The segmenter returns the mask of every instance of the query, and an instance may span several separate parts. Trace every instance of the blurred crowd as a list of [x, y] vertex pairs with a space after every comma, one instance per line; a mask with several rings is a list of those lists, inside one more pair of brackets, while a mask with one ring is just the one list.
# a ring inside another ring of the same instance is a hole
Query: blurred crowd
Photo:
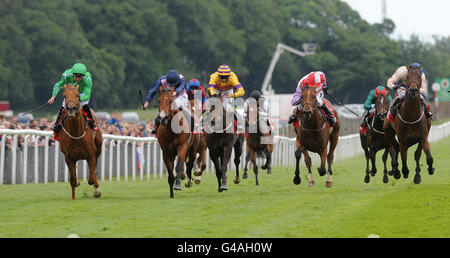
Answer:
[[[120, 114], [118, 112], [114, 112], [111, 118], [107, 120], [98, 119], [97, 123], [103, 134], [119, 135], [123, 136], [142, 137], [151, 137], [151, 131], [153, 127], [153, 120], [142, 121], [137, 123], [122, 121]], [[51, 131], [51, 127], [55, 121], [44, 117], [39, 119], [25, 119], [21, 116], [14, 116], [7, 119], [4, 114], [0, 114], [0, 129], [24, 130], [29, 129], [45, 131]], [[45, 146], [45, 137], [32, 135], [27, 139], [33, 147], [36, 143], [40, 146]], [[10, 149], [13, 143], [14, 137], [13, 135], [0, 135], [0, 142], [4, 136], [5, 138], [6, 149]], [[22, 149], [25, 135], [19, 135], [18, 142], [18, 147]], [[51, 146], [55, 145], [55, 142], [51, 136], [48, 143]], [[104, 144], [108, 145], [112, 142], [106, 140]]]

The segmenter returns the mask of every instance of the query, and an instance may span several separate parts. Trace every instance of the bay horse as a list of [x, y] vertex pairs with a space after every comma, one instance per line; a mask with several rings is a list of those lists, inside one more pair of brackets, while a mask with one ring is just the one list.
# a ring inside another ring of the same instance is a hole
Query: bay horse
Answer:
[[234, 162], [236, 167], [236, 178], [232, 181], [236, 184], [240, 183], [239, 174], [239, 170], [240, 158], [242, 154], [242, 150], [244, 139], [244, 135], [235, 132], [234, 115], [235, 115], [233, 111], [228, 111], [224, 108], [218, 95], [213, 95], [207, 100], [207, 104], [209, 111], [206, 117], [205, 122], [206, 141], [210, 157], [213, 162], [218, 182], [218, 191], [221, 192], [228, 189], [226, 182], [227, 182], [227, 178], [226, 174], [228, 169], [228, 164], [231, 158], [233, 148], [235, 152]]
[[[419, 161], [423, 150], [426, 156], [426, 160], [428, 167], [428, 172], [430, 175], [434, 174], [433, 161], [428, 140], [428, 136], [431, 125], [431, 118], [426, 118], [424, 108], [421, 103], [420, 89], [422, 81], [420, 71], [421, 67], [414, 67], [406, 64], [408, 71], [406, 82], [406, 89], [399, 89], [406, 91], [404, 99], [395, 117], [394, 124], [386, 119], [383, 126], [388, 140], [393, 144], [396, 154], [393, 158], [392, 164], [393, 168], [394, 178], [398, 179], [401, 177], [398, 168], [398, 153], [400, 150], [402, 161], [402, 173], [404, 178], [408, 178], [409, 172], [407, 164], [407, 152], [408, 148], [418, 143], [418, 145], [414, 155], [416, 164], [414, 183], [419, 185], [421, 182], [420, 170], [421, 172]], [[398, 145], [395, 139], [395, 134], [398, 139]]]
[[[194, 164], [197, 144], [199, 140], [199, 135], [193, 134], [190, 131], [190, 124], [177, 107], [172, 106], [174, 99], [174, 88], [166, 88], [160, 87], [159, 106], [159, 115], [161, 119], [161, 125], [158, 127], [156, 135], [162, 151], [164, 162], [168, 172], [168, 181], [170, 192], [170, 198], [174, 198], [174, 190], [182, 190], [180, 183], [181, 174], [184, 174], [184, 165], [186, 162], [186, 171], [188, 179], [184, 185], [188, 188], [192, 186], [192, 169]], [[176, 175], [173, 174], [175, 158], [178, 158], [175, 169]]]
[[[336, 118], [336, 123], [334, 127], [331, 127], [327, 121], [324, 113], [320, 110], [317, 103], [315, 87], [313, 87], [306, 85], [308, 86], [302, 86], [302, 92], [301, 101], [302, 111], [297, 114], [298, 127], [294, 129], [297, 135], [296, 140], [296, 146], [297, 150], [295, 151], [296, 163], [295, 175], [293, 182], [297, 185], [301, 183], [299, 166], [299, 162], [303, 153], [305, 157], [305, 163], [309, 172], [308, 176], [309, 186], [315, 185], [311, 171], [311, 159], [308, 153], [308, 151], [314, 152], [320, 155], [321, 164], [318, 170], [319, 176], [324, 176], [327, 172], [325, 168], [325, 162], [328, 163], [328, 175], [326, 181], [326, 187], [332, 187], [332, 170], [331, 166], [334, 158], [334, 151], [337, 145], [339, 136], [340, 122], [337, 111], [333, 108], [332, 109]], [[331, 103], [324, 98], [323, 101], [323, 105], [328, 105], [332, 107]], [[327, 151], [328, 143], [330, 143], [329, 151]]]
[[[376, 153], [380, 150], [385, 149], [382, 158], [384, 166], [383, 183], [389, 183], [387, 166], [386, 164], [388, 156], [388, 152], [390, 152], [391, 156], [395, 154], [393, 148], [386, 138], [384, 133], [383, 126], [389, 107], [390, 102], [389, 101], [388, 94], [380, 94], [377, 98], [375, 105], [375, 114], [374, 114], [367, 118], [366, 122], [367, 128], [367, 132], [360, 131], [360, 135], [361, 145], [364, 151], [366, 160], [366, 168], [364, 182], [369, 184], [370, 180], [370, 175], [374, 177], [377, 172], [376, 163]], [[372, 168], [373, 169], [369, 170], [369, 160], [371, 161]]]
[[[97, 160], [101, 153], [102, 145], [102, 134], [99, 127], [98, 131], [94, 131], [88, 124], [82, 113], [79, 92], [79, 86], [74, 87], [72, 84], [64, 85], [65, 110], [63, 112], [64, 114], [61, 120], [61, 129], [58, 134], [59, 134], [60, 149], [65, 155], [65, 161], [70, 174], [70, 184], [72, 188], [72, 200], [75, 200], [75, 188], [80, 185], [76, 172], [76, 164], [78, 160], [87, 160], [89, 168], [89, 175], [88, 184], [94, 186], [94, 191], [93, 196], [97, 198], [101, 197], [101, 193], [98, 182], [96, 173], [97, 165]], [[92, 115], [95, 121], [97, 121], [97, 117], [92, 110]]]
[[259, 109], [260, 102], [253, 98], [249, 98], [249, 104], [247, 112], [246, 130], [246, 134], [247, 152], [244, 171], [243, 178], [247, 178], [247, 165], [249, 158], [252, 162], [254, 175], [256, 180], [256, 185], [259, 185], [258, 176], [258, 167], [256, 163], [256, 158], [265, 158], [266, 160], [265, 165], [261, 166], [261, 169], [266, 170], [267, 168], [267, 174], [271, 174], [271, 158], [274, 146], [273, 143], [273, 137], [270, 133], [267, 123], [260, 118]]

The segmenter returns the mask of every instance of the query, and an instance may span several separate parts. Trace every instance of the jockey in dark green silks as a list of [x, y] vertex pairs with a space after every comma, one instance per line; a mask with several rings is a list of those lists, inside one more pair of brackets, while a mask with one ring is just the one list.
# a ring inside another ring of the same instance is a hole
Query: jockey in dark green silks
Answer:
[[[98, 128], [92, 116], [91, 110], [88, 104], [91, 96], [92, 86], [92, 77], [90, 73], [86, 71], [86, 66], [81, 63], [75, 63], [71, 69], [67, 69], [62, 75], [61, 80], [56, 83], [53, 88], [52, 97], [48, 101], [49, 104], [53, 104], [55, 98], [65, 84], [71, 84], [74, 86], [79, 86], [80, 101], [81, 103], [82, 109], [86, 112], [89, 126], [97, 132]], [[60, 121], [62, 114], [63, 109], [65, 106], [65, 99], [59, 111], [55, 122], [53, 126], [52, 125], [52, 130], [57, 133], [61, 129]]]
[[389, 96], [387, 90], [384, 86], [377, 86], [376, 88], [371, 90], [364, 104], [364, 108], [366, 111], [364, 114], [363, 118], [360, 123], [360, 130], [364, 132], [366, 132], [367, 124], [366, 125], [367, 120], [371, 115], [375, 113], [375, 106], [378, 96], [383, 95], [388, 95], [388, 98], [390, 103], [392, 100], [391, 96]]

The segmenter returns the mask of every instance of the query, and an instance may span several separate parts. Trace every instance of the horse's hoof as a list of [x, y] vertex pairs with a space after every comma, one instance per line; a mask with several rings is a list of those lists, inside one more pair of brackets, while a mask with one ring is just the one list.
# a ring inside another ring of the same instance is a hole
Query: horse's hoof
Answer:
[[101, 197], [101, 193], [100, 189], [95, 189], [93, 194], [94, 198], [100, 198]]
[[414, 183], [416, 184], [420, 184], [421, 182], [421, 176], [419, 175], [415, 175], [414, 179]]
[[383, 177], [383, 183], [388, 183], [389, 181], [388, 176], [385, 174]]
[[435, 168], [428, 168], [428, 171], [429, 175], [433, 175], [435, 170]]
[[400, 171], [397, 169], [393, 171], [393, 175], [395, 179], [400, 179], [401, 177]]
[[318, 172], [320, 176], [324, 176], [326, 173], [326, 169], [324, 169], [318, 168]]
[[80, 185], [80, 181], [78, 179], [75, 186], [75, 187], [79, 187]]
[[366, 183], [369, 183], [370, 181], [370, 176], [368, 175], [366, 175], [364, 179], [365, 184]]
[[301, 182], [301, 178], [299, 177], [294, 177], [293, 182], [295, 185], [299, 185]]
[[185, 185], [188, 189], [189, 188], [192, 186], [192, 181], [191, 180], [187, 180], [185, 183]]
[[332, 181], [326, 181], [326, 186], [327, 188], [331, 188], [332, 186]]
[[309, 185], [308, 183], [309, 187], [311, 187], [315, 186], [315, 181], [309, 181]]
[[198, 184], [197, 185], [201, 183], [201, 179], [200, 178], [196, 178], [194, 182], [196, 183], [194, 184]]
[[180, 185], [175, 185], [174, 188], [174, 190], [181, 191], [182, 189]]
[[239, 184], [240, 182], [240, 178], [238, 177], [234, 177], [236, 178], [232, 181], [236, 184]]
[[202, 172], [201, 171], [198, 171], [194, 172], [194, 175], [197, 176], [201, 176], [202, 174]]
[[226, 192], [228, 189], [226, 185], [222, 185], [219, 189], [219, 192], [221, 192], [225, 190]]
[[393, 171], [391, 170], [392, 171], [388, 171], [388, 175], [391, 176], [393, 175]]
[[184, 174], [183, 172], [180, 176], [181, 181], [182, 180], [185, 180], [186, 176], [185, 172]]
[[269, 167], [265, 165], [264, 165], [260, 167], [261, 169], [265, 170]]
[[247, 179], [248, 177], [247, 171], [246, 173], [245, 171], [242, 177], [242, 179]]
[[271, 168], [269, 168], [267, 172], [268, 175], [272, 174]]
[[374, 177], [377, 172], [377, 170], [373, 169], [369, 172], [372, 177]]

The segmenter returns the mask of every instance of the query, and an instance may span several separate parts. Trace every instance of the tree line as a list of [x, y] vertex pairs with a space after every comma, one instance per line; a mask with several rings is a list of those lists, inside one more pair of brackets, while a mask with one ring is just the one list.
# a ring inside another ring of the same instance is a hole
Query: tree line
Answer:
[[416, 35], [406, 40], [394, 40], [389, 37], [395, 29], [395, 24], [389, 18], [378, 24], [370, 24], [344, 2], [337, 0], [132, 0], [125, 1], [117, 0], [100, 1], [96, 0], [43, 0], [39, 1], [17, 0], [2, 0], [0, 6], [0, 100], [9, 100], [13, 108], [25, 109], [45, 103], [49, 99], [53, 85], [60, 79], [62, 73], [76, 62], [84, 62], [93, 76], [93, 105], [97, 108], [138, 108], [138, 90], [148, 90], [157, 78], [171, 69], [176, 69], [188, 79], [199, 78], [204, 86], [208, 84], [210, 74], [216, 71], [219, 64], [228, 64], [238, 76], [247, 93], [260, 88], [278, 41], [301, 50], [302, 43], [317, 42], [316, 54], [302, 58], [286, 53], [282, 55], [273, 75], [272, 85], [277, 93], [294, 93], [298, 79], [313, 70], [325, 71], [331, 93], [345, 102], [362, 103], [370, 90], [378, 85], [385, 85], [387, 79], [398, 66], [414, 62], [421, 62], [430, 81], [440, 77], [450, 77], [450, 38], [436, 36], [433, 43], [422, 42]]

